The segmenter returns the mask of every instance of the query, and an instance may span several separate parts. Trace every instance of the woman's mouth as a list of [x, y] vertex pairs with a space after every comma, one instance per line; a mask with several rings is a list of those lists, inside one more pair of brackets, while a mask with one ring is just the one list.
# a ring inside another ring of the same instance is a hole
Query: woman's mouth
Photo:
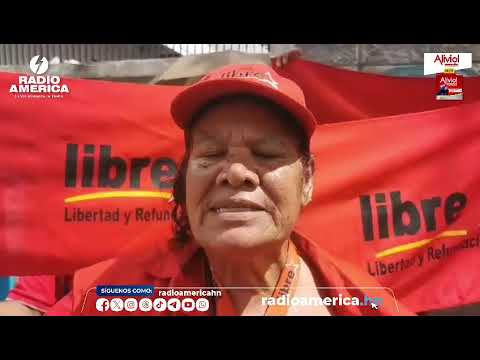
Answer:
[[257, 220], [260, 216], [266, 212], [263, 210], [251, 208], [231, 208], [217, 208], [213, 209], [209, 212], [212, 216], [212, 219], [226, 223], [241, 225], [244, 225], [245, 223]]
[[256, 211], [254, 212], [262, 211], [264, 211], [260, 209], [254, 208], [236, 207], [238, 208], [215, 208], [211, 210], [217, 213], [228, 213], [247, 212], [251, 212]]
[[228, 199], [218, 200], [212, 203], [209, 213], [211, 213], [216, 219], [227, 222], [235, 222], [244, 224], [246, 222], [252, 221], [258, 218], [263, 213], [265, 213], [265, 208], [260, 203], [246, 199], [234, 198], [230, 198]]
[[230, 212], [237, 212], [258, 211], [262, 211], [266, 209], [260, 202], [242, 198], [227, 198], [225, 199], [218, 199], [214, 201], [210, 204], [209, 209], [219, 213]]

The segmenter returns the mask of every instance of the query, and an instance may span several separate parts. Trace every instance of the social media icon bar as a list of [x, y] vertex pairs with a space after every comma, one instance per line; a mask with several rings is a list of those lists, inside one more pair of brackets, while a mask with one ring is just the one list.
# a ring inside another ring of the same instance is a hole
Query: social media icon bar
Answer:
[[196, 300], [189, 298], [184, 298], [181, 300], [177, 298], [171, 298], [167, 300], [163, 298], [157, 298], [152, 301], [150, 298], [143, 298], [139, 300], [134, 298], [130, 298], [123, 300], [120, 298], [114, 298], [110, 300], [105, 298], [98, 298], [96, 301], [96, 307], [97, 311], [102, 312], [112, 311], [113, 312], [122, 312], [120, 311], [134, 312], [138, 310], [145, 312], [155, 311], [160, 312], [168, 311], [173, 312], [177, 312], [181, 311], [186, 312], [191, 312], [196, 311], [205, 312], [209, 310], [209, 300], [205, 298], [200, 298]]

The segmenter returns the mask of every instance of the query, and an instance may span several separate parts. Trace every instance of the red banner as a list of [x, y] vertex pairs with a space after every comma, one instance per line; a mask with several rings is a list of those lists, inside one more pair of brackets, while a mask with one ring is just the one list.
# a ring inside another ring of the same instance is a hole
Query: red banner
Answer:
[[394, 77], [340, 69], [308, 61], [299, 60], [289, 63], [284, 69], [277, 70], [280, 74], [293, 80], [301, 87], [305, 94], [307, 105], [316, 116], [319, 123], [326, 123], [339, 122], [417, 112], [455, 106], [480, 100], [480, 77], [468, 77], [464, 79], [464, 100], [460, 102], [456, 101], [439, 101], [435, 99], [437, 91], [435, 78], [422, 78]]
[[476, 271], [480, 255], [480, 168], [477, 163], [480, 156], [480, 102], [471, 104], [419, 113], [364, 120], [348, 123], [320, 126], [313, 140], [313, 151], [316, 156], [316, 182], [313, 205], [307, 208], [298, 225], [300, 232], [320, 242], [326, 250], [359, 264], [384, 286], [391, 287], [406, 306], [415, 311], [421, 311], [480, 301], [480, 271]]
[[38, 95], [19, 95], [9, 92], [11, 85], [18, 82], [18, 75], [2, 74], [0, 78], [0, 112], [1, 122], [0, 153], [3, 170], [0, 176], [0, 274], [33, 274], [66, 273], [112, 256], [121, 247], [141, 234], [150, 234], [166, 239], [171, 233], [170, 210], [173, 203], [169, 203], [176, 167], [183, 150], [183, 135], [170, 118], [169, 102], [182, 87], [149, 86], [96, 81], [64, 79], [70, 90], [60, 98], [43, 98]]
[[[358, 264], [384, 285], [392, 288], [398, 298], [414, 311], [422, 311], [480, 301], [479, 273], [475, 270], [480, 248], [478, 217], [479, 210], [480, 168], [476, 164], [480, 155], [480, 104], [480, 79], [464, 78], [464, 102], [443, 102], [435, 100], [435, 80], [396, 78], [335, 69], [304, 61], [295, 61], [282, 72], [303, 87], [309, 105], [320, 122], [337, 122], [378, 116], [374, 119], [319, 126], [312, 143], [317, 169], [314, 202], [303, 215], [298, 226], [299, 231], [321, 243], [328, 251]], [[182, 87], [136, 85], [84, 80], [63, 80], [71, 90], [60, 98], [28, 98], [9, 93], [11, 83], [18, 83], [18, 74], [0, 74], [1, 159], [3, 167], [0, 177], [0, 274], [25, 274], [66, 273], [114, 256], [121, 247], [141, 237], [155, 239], [157, 246], [165, 245], [171, 233], [170, 217], [172, 180], [183, 149], [183, 136], [170, 119], [169, 102]]]
[[480, 250], [480, 168], [477, 164], [480, 157], [480, 78], [464, 78], [464, 101], [436, 101], [436, 78], [398, 78], [341, 70], [305, 61], [297, 61], [289, 65], [282, 74], [295, 80], [305, 92], [307, 103], [320, 121], [335, 122], [363, 119], [367, 120], [320, 126], [312, 141], [313, 151], [317, 160], [316, 188], [313, 203], [302, 216], [299, 226], [304, 234], [316, 239], [330, 252], [359, 264], [383, 285], [391, 287], [399, 299], [412, 310], [419, 312], [467, 304], [480, 301], [480, 272], [476, 271]]

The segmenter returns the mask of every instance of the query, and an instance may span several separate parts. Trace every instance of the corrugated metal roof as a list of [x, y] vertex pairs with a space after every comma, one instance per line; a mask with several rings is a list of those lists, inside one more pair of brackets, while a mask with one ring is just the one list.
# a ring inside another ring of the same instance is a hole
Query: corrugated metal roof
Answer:
[[27, 65], [32, 57], [36, 55], [45, 56], [49, 61], [58, 56], [60, 62], [73, 59], [81, 63], [87, 63], [103, 61], [111, 61], [133, 59], [141, 59], [175, 57], [185, 55], [192, 55], [207, 54], [215, 52], [233, 50], [249, 53], [269, 53], [269, 44], [0, 44], [0, 65]]
[[31, 58], [36, 55], [44, 56], [49, 60], [55, 57], [59, 57], [60, 62], [71, 59], [84, 63], [132, 59], [165, 58], [163, 57], [182, 56], [173, 50], [161, 44], [0, 44], [0, 65], [24, 65], [28, 64]]
[[264, 54], [269, 53], [270, 44], [162, 44], [182, 55], [192, 55], [207, 54], [216, 52], [229, 51], [238, 51], [247, 53], [258, 54]]

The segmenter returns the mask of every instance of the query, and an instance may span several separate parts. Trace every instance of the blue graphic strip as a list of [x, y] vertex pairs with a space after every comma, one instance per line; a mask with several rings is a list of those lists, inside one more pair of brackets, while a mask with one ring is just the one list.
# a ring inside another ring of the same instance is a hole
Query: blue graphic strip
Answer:
[[97, 296], [129, 296], [134, 297], [136, 296], [141, 297], [150, 296], [154, 295], [154, 287], [147, 285], [139, 285], [135, 286], [127, 285], [124, 286], [120, 285], [111, 285], [113, 286], [106, 285], [102, 285], [96, 287]]

